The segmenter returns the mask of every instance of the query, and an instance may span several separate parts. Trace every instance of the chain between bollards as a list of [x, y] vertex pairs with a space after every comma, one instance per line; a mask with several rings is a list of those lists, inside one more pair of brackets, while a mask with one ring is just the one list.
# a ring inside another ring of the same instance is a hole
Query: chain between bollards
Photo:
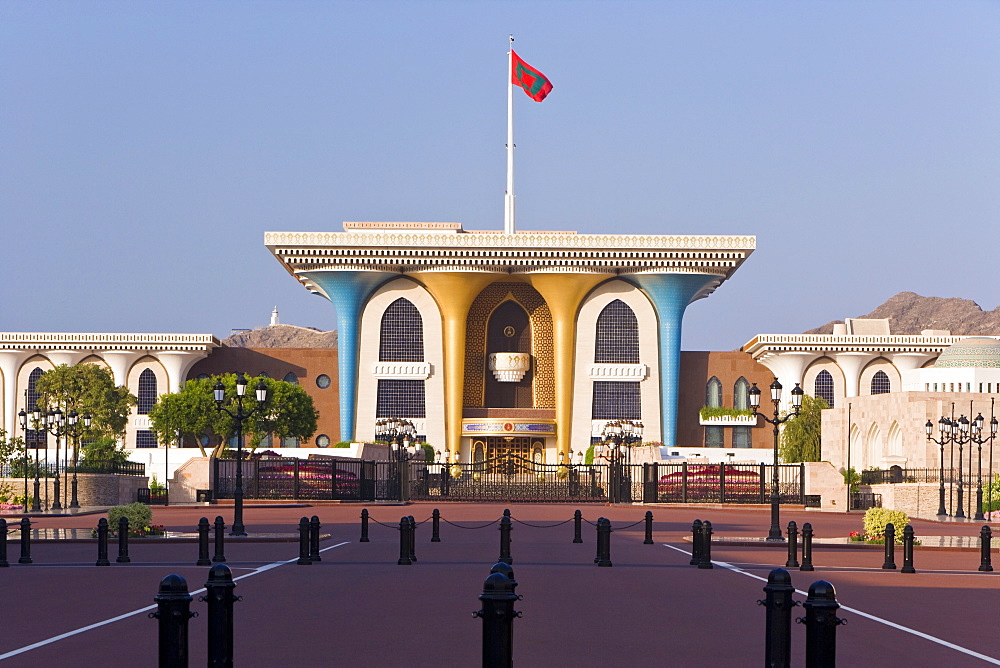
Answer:
[[583, 543], [582, 534], [582, 514], [580, 510], [576, 510], [573, 517], [574, 523], [574, 534], [573, 543]]
[[310, 531], [309, 518], [304, 516], [300, 518], [299, 527], [299, 554], [296, 565], [312, 565], [309, 552], [310, 540]]
[[886, 523], [884, 539], [885, 541], [884, 550], [884, 562], [881, 568], [884, 570], [895, 570], [897, 567], [894, 560], [895, 532], [895, 528], [893, 523]]
[[234, 625], [233, 604], [242, 599], [233, 593], [235, 586], [230, 568], [226, 565], [221, 563], [213, 566], [210, 571], [208, 580], [205, 584], [206, 594], [199, 599], [208, 603], [208, 660], [207, 665], [211, 668], [233, 668], [233, 652]]
[[711, 555], [712, 533], [713, 535], [712, 524], [707, 520], [702, 523], [701, 530], [701, 547], [700, 560], [698, 564], [698, 569], [714, 569]]
[[158, 609], [149, 616], [159, 620], [159, 635], [158, 648], [160, 668], [186, 668], [188, 664], [188, 620], [196, 614], [189, 611], [192, 597], [188, 592], [188, 587], [184, 578], [172, 573], [161, 580], [158, 593], [154, 598]]
[[436, 507], [432, 512], [432, 536], [429, 542], [441, 542], [440, 535], [440, 512]]
[[652, 537], [653, 515], [651, 511], [646, 511], [644, 521], [645, 519], [645, 536], [643, 544], [655, 544]]
[[836, 664], [836, 627], [844, 622], [835, 615], [840, 606], [836, 600], [835, 587], [827, 581], [819, 580], [810, 585], [807, 599], [803, 604], [806, 614], [800, 621], [806, 625], [806, 665], [810, 668], [834, 668]]
[[799, 567], [798, 556], [798, 530], [795, 521], [789, 521], [787, 528], [788, 554], [785, 566], [787, 568]]
[[990, 526], [984, 525], [981, 530], [980, 535], [981, 563], [978, 569], [981, 572], [991, 572], [994, 570], [991, 563], [991, 550], [992, 532]]
[[699, 565], [701, 560], [702, 528], [702, 521], [696, 518], [692, 524], [692, 543], [691, 558], [688, 564], [696, 566]]
[[597, 533], [598, 555], [597, 563], [598, 567], [612, 567], [613, 564], [610, 558], [610, 536], [612, 531], [610, 519], [605, 518], [600, 518], [597, 523]]
[[97, 529], [98, 551], [98, 557], [95, 566], [110, 566], [110, 562], [108, 556], [108, 540], [109, 528], [107, 518], [99, 518]]
[[499, 525], [500, 537], [500, 554], [497, 562], [503, 562], [512, 565], [513, 561], [510, 552], [511, 534], [512, 526], [509, 510], [505, 510]]
[[400, 552], [397, 565], [412, 565], [412, 561], [410, 558], [410, 536], [409, 538], [410, 527], [409, 518], [405, 516], [401, 518], [399, 526], [400, 538]]
[[224, 520], [221, 516], [217, 516], [214, 523], [214, 555], [212, 561], [215, 563], [222, 563], [227, 561], [224, 553], [225, 535], [225, 524]]
[[209, 557], [209, 536], [210, 526], [207, 517], [202, 517], [199, 521], [198, 527], [199, 545], [199, 554], [196, 563], [197, 566], [209, 566], [213, 563]]
[[802, 531], [802, 558], [800, 571], [814, 571], [812, 556], [812, 551], [813, 529], [811, 523], [806, 522], [803, 526]]
[[361, 536], [359, 542], [370, 542], [368, 533], [369, 531], [369, 513], [367, 509], [362, 509], [361, 516]]
[[130, 563], [130, 558], [128, 553], [129, 525], [128, 517], [123, 516], [119, 518], [118, 529], [118, 555], [116, 559], [116, 563]]
[[765, 667], [773, 668], [786, 668], [790, 667], [791, 649], [791, 616], [792, 608], [798, 605], [792, 598], [794, 591], [788, 571], [783, 568], [775, 568], [770, 573], [763, 589], [766, 595], [764, 600], [759, 600], [758, 604], [766, 607]]
[[30, 521], [27, 517], [23, 517], [20, 523], [20, 555], [18, 563], [23, 564], [28, 564], [33, 563], [31, 556], [30, 541]]
[[494, 571], [488, 576], [484, 584], [483, 593], [478, 597], [483, 607], [472, 615], [483, 619], [482, 652], [482, 667], [487, 668], [510, 668], [513, 664], [513, 620], [521, 614], [514, 610], [514, 604], [518, 597], [514, 592], [514, 582], [502, 572]]

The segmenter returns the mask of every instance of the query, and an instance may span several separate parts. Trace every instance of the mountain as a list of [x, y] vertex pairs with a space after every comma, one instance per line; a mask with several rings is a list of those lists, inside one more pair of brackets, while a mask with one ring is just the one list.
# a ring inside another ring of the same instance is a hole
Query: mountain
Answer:
[[291, 325], [279, 324], [236, 333], [222, 341], [222, 345], [229, 347], [260, 348], [337, 348], [337, 330], [324, 332], [313, 328], [308, 328]]
[[[895, 295], [868, 314], [857, 317], [889, 319], [891, 333], [895, 335], [920, 334], [922, 330], [949, 330], [952, 335], [1000, 335], [1000, 307], [992, 311], [984, 312], [978, 304], [970, 300], [955, 298], [924, 297], [912, 292], [902, 292]], [[835, 325], [844, 321], [834, 321], [803, 333], [808, 334], [831, 334]]]

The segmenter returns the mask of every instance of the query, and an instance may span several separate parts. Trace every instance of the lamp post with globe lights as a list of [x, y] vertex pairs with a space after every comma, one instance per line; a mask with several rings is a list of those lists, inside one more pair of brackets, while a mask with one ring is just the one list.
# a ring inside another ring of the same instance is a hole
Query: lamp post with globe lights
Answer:
[[784, 541], [780, 525], [780, 498], [779, 487], [780, 483], [778, 454], [779, 438], [779, 426], [793, 418], [798, 417], [801, 407], [804, 393], [798, 382], [791, 392], [793, 409], [791, 413], [781, 416], [780, 409], [782, 386], [776, 378], [770, 386], [771, 398], [773, 405], [773, 417], [769, 418], [759, 411], [761, 390], [754, 383], [748, 392], [749, 396], [749, 404], [755, 416], [760, 417], [773, 426], [773, 454], [771, 491], [769, 499], [771, 507], [771, 524], [767, 538], [768, 541]]
[[947, 418], [942, 416], [938, 422], [940, 438], [936, 439], [932, 436], [934, 429], [934, 424], [929, 419], [924, 425], [927, 441], [938, 444], [940, 451], [939, 490], [939, 508], [937, 512], [937, 516], [947, 516], [947, 511], [945, 505], [945, 488], [943, 470], [944, 472], [944, 444], [950, 441], [951, 423]]
[[610, 470], [609, 483], [609, 503], [632, 502], [631, 485], [631, 477], [628, 473], [631, 460], [631, 449], [633, 445], [641, 440], [644, 427], [641, 422], [626, 419], [607, 422], [602, 431], [602, 441], [595, 448], [595, 456], [599, 457], [608, 461]]
[[244, 499], [242, 462], [243, 428], [243, 423], [254, 415], [264, 411], [267, 400], [267, 386], [261, 378], [255, 386], [255, 393], [256, 405], [249, 408], [245, 407], [247, 380], [241, 371], [237, 376], [235, 384], [235, 395], [229, 404], [236, 407], [233, 411], [224, 406], [226, 399], [226, 388], [220, 379], [213, 388], [216, 410], [225, 413], [234, 419], [236, 426], [237, 449], [236, 472], [236, 481], [234, 495], [234, 519], [230, 536], [247, 536], [243, 519], [243, 503]]
[[[986, 520], [983, 511], [982, 461], [982, 445], [990, 441], [992, 447], [992, 441], [996, 437], [998, 428], [998, 422], [995, 416], [990, 420], [990, 436], [983, 438], [984, 418], [980, 412], [972, 423], [972, 429], [970, 438], [971, 442], [976, 443], [978, 450], [977, 484], [976, 495], [976, 509], [974, 520], [979, 521]], [[970, 478], [972, 473], [970, 468]]]
[[[416, 428], [412, 421], [401, 418], [381, 418], [376, 421], [375, 428], [375, 440], [385, 442], [390, 446], [389, 459], [393, 466], [393, 478], [398, 486], [398, 497], [402, 503], [408, 500], [407, 462], [416, 458], [418, 452], [422, 452], [422, 447], [418, 445], [415, 439], [416, 435]], [[447, 451], [443, 456], [447, 464]]]

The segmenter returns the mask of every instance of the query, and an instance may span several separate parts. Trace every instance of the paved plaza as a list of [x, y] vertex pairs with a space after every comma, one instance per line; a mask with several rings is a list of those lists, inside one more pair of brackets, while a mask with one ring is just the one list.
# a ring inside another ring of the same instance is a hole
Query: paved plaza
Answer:
[[[641, 666], [646, 665], [722, 666], [759, 664], [764, 653], [763, 581], [772, 567], [785, 565], [785, 547], [714, 546], [715, 569], [705, 571], [689, 565], [690, 525], [695, 518], [712, 520], [716, 538], [765, 535], [769, 519], [767, 509], [511, 504], [441, 504], [441, 543], [431, 543], [431, 522], [417, 527], [415, 565], [399, 566], [398, 522], [403, 514], [427, 521], [435, 505], [371, 506], [370, 543], [359, 543], [361, 504], [339, 506], [247, 508], [246, 521], [250, 534], [295, 532], [300, 516], [317, 514], [323, 523], [322, 562], [297, 566], [298, 543], [227, 540], [226, 554], [242, 600], [235, 604], [235, 664], [245, 666], [346, 665], [369, 666], [478, 666], [483, 622], [473, 617], [484, 580], [499, 554], [498, 518], [508, 506], [514, 519], [511, 552], [522, 614], [514, 626], [515, 662], [519, 665]], [[95, 568], [96, 544], [85, 540], [33, 544], [31, 565], [19, 565], [16, 533], [8, 545], [11, 568], [0, 569], [4, 602], [0, 657], [10, 666], [143, 666], [156, 662], [157, 621], [148, 617], [160, 579], [173, 572], [185, 577], [193, 593], [204, 585], [209, 568], [195, 566], [196, 543], [130, 541], [131, 564], [114, 564]], [[978, 573], [979, 550], [916, 548], [914, 575], [882, 570], [882, 549], [833, 547], [816, 541], [813, 574], [789, 569], [798, 591], [821, 578], [835, 584], [845, 625], [838, 628], [839, 665], [1000, 665], [996, 620], [1000, 604], [1000, 573]], [[812, 522], [817, 538], [838, 537], [860, 528], [861, 516], [785, 509], [781, 521]], [[156, 507], [154, 521], [174, 531], [191, 532], [201, 516], [231, 518], [231, 507]], [[192, 666], [201, 664], [206, 654], [206, 605], [195, 596], [190, 632]], [[612, 520], [612, 568], [596, 568], [594, 521], [603, 516]], [[978, 535], [979, 525], [914, 521], [917, 537]], [[100, 516], [35, 518], [34, 528], [91, 528]], [[793, 625], [793, 665], [804, 665], [804, 626]], [[579, 507], [585, 519], [582, 544], [573, 544], [572, 513]], [[643, 545], [643, 517], [647, 509], [654, 514], [654, 545]]]

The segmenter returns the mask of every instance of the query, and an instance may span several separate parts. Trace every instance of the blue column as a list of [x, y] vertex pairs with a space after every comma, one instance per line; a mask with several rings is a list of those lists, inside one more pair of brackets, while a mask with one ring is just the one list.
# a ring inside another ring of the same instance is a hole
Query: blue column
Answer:
[[395, 273], [374, 271], [327, 270], [302, 273], [323, 290], [336, 309], [338, 336], [338, 383], [340, 418], [340, 440], [351, 440], [355, 439], [360, 317], [363, 306], [374, 289], [387, 280], [400, 275]]
[[691, 300], [703, 289], [721, 277], [704, 274], [642, 274], [622, 277], [638, 285], [648, 296], [656, 309], [659, 321], [660, 392], [662, 437], [665, 446], [675, 446], [679, 384], [680, 349], [683, 313]]

